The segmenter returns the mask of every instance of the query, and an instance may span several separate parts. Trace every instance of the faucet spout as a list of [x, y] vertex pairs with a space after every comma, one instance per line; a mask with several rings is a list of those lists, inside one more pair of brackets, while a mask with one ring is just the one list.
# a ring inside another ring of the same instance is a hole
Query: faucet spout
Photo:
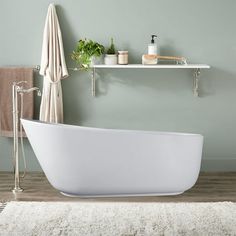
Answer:
[[34, 87], [27, 89], [22, 88], [24, 87], [18, 87], [17, 92], [22, 93], [29, 93], [35, 91], [37, 91], [37, 95], [40, 96], [41, 96], [41, 92], [39, 88], [38, 87]]

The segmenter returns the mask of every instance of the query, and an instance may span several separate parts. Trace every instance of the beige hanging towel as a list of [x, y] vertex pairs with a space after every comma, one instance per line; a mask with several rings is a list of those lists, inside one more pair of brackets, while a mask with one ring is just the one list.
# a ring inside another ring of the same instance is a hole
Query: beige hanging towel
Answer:
[[40, 120], [43, 121], [53, 123], [63, 123], [63, 99], [62, 94], [61, 79], [68, 77], [68, 73], [65, 61], [62, 37], [58, 19], [56, 11], [54, 4], [50, 4], [49, 6], [45, 24], [43, 39], [42, 54], [41, 60], [40, 75], [44, 76], [42, 97], [40, 109]]
[[[13, 82], [27, 81], [27, 86], [32, 87], [33, 85], [33, 68], [19, 68], [7, 67], [5, 68], [0, 68], [0, 135], [7, 137], [13, 137], [13, 120], [12, 115], [13, 117], [12, 110], [13, 110], [12, 103], [12, 88]], [[24, 106], [23, 113], [23, 118], [33, 119], [33, 114], [34, 100], [33, 93], [24, 94], [23, 99]], [[19, 107], [20, 110], [20, 106]]]

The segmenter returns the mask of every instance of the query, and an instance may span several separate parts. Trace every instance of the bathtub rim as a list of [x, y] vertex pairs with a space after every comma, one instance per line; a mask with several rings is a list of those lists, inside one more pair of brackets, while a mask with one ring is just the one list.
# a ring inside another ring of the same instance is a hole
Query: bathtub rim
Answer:
[[84, 130], [92, 130], [102, 132], [111, 132], [109, 131], [120, 133], [128, 132], [141, 133], [148, 134], [161, 135], [165, 135], [184, 136], [197, 136], [203, 138], [205, 137], [201, 134], [191, 133], [179, 132], [175, 132], [157, 131], [140, 130], [124, 129], [119, 129], [105, 128], [91, 127], [75, 125], [60, 123], [51, 123], [38, 120], [21, 118], [22, 119], [20, 119], [22, 123], [26, 121], [27, 122], [29, 122], [39, 124], [56, 126], [60, 126], [68, 128], [73, 128]]

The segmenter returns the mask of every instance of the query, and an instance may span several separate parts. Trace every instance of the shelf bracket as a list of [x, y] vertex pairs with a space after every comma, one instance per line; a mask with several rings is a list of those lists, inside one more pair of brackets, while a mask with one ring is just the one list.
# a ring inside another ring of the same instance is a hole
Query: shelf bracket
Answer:
[[194, 68], [193, 77], [193, 93], [195, 97], [199, 97], [199, 80], [200, 72], [200, 68], [196, 68], [195, 70]]
[[93, 66], [92, 71], [91, 86], [92, 96], [95, 97], [96, 95], [96, 75], [95, 66], [94, 68]]

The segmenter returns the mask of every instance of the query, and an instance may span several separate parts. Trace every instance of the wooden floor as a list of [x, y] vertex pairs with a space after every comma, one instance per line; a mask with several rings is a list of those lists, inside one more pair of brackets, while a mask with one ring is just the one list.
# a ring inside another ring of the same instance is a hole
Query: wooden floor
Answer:
[[74, 198], [66, 197], [62, 195], [49, 184], [44, 174], [36, 172], [29, 173], [22, 182], [21, 185], [24, 189], [24, 192], [18, 194], [14, 194], [10, 191], [13, 187], [13, 174], [9, 172], [0, 172], [0, 202], [15, 201], [13, 200], [20, 201], [118, 201], [127, 202], [125, 201], [134, 202], [206, 202], [227, 201], [231, 201], [236, 202], [236, 172], [225, 172], [201, 173], [198, 180], [196, 184], [193, 188], [181, 195], [168, 197], [167, 196], [157, 197], [134, 197], [112, 198], [96, 198], [92, 199]]

